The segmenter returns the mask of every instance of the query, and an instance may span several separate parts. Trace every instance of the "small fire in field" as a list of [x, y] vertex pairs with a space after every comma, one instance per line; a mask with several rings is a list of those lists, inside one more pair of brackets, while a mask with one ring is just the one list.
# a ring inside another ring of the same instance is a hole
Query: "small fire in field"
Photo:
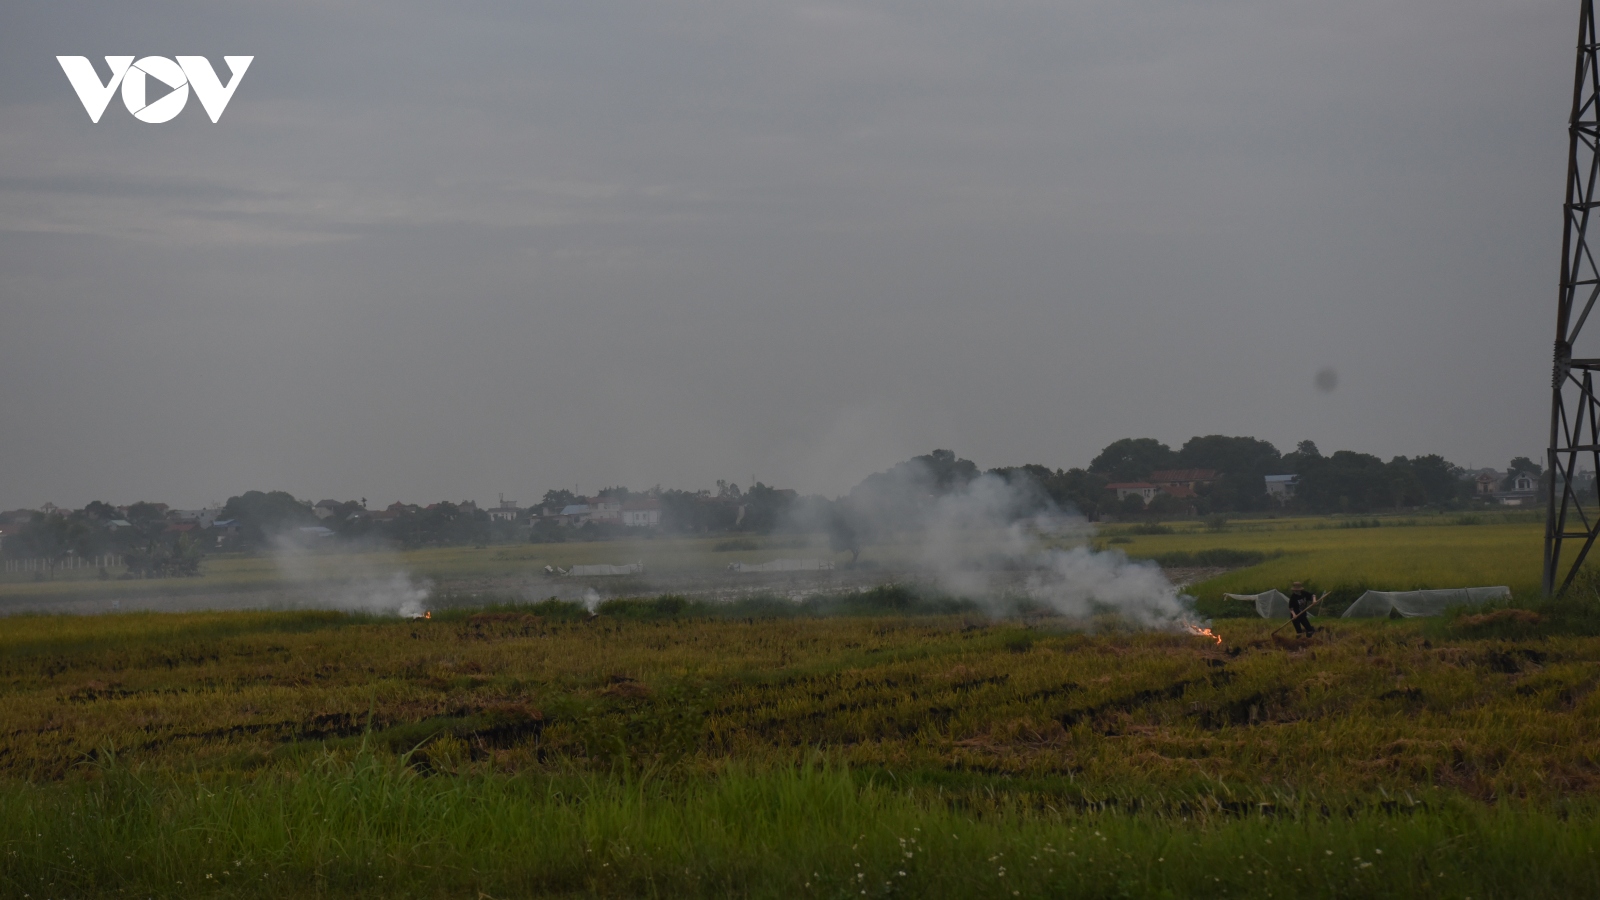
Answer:
[[1209, 628], [1203, 627], [1190, 623], [1185, 623], [1185, 628], [1194, 635], [1212, 638], [1219, 644], [1223, 642], [1221, 637]]

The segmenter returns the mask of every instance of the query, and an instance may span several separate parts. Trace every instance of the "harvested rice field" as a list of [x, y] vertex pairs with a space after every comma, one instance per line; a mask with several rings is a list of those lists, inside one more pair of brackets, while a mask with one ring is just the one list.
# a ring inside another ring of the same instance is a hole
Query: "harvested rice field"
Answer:
[[1330, 622], [1309, 642], [1270, 634], [1277, 623], [1232, 618], [1215, 623], [1223, 640], [1034, 617], [999, 621], [889, 589], [859, 596], [827, 617], [669, 598], [609, 602], [595, 616], [566, 603], [453, 609], [419, 622], [321, 612], [231, 612], [8, 617], [0, 643], [0, 892], [12, 897], [175, 896], [850, 896], [1423, 896], [1581, 896], [1600, 880], [1600, 643], [1586, 602], [1413, 621]]

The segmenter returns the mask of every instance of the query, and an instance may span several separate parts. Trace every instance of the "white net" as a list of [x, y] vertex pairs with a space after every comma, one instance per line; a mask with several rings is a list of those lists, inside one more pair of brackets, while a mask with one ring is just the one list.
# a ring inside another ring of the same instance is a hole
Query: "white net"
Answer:
[[1491, 600], [1509, 598], [1512, 592], [1505, 586], [1454, 589], [1405, 591], [1395, 592], [1367, 591], [1344, 612], [1343, 618], [1386, 617], [1393, 610], [1406, 617], [1436, 616], [1453, 606], [1480, 604]]
[[1287, 596], [1275, 588], [1262, 593], [1252, 595], [1234, 594], [1229, 593], [1223, 596], [1233, 599], [1252, 602], [1255, 606], [1257, 612], [1263, 618], [1277, 618], [1286, 619], [1290, 617], [1290, 612]]
[[607, 565], [603, 564], [587, 565], [574, 565], [565, 573], [570, 576], [612, 576], [637, 574], [642, 573], [643, 569], [642, 563], [621, 565]]
[[758, 564], [740, 563], [734, 563], [729, 566], [729, 570], [741, 572], [776, 572], [832, 570], [835, 564], [830, 560], [820, 559], [778, 559]]

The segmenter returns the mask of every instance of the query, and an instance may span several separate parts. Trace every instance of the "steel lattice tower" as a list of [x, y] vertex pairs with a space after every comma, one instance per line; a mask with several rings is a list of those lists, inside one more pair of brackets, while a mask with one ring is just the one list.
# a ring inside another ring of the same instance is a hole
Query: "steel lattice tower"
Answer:
[[[1569, 158], [1556, 338], [1554, 350], [1552, 415], [1547, 467], [1548, 506], [1543, 577], [1544, 592], [1550, 596], [1570, 585], [1600, 533], [1600, 494], [1595, 490], [1578, 491], [1575, 478], [1580, 455], [1586, 455], [1600, 472], [1600, 401], [1595, 392], [1595, 373], [1600, 370], [1600, 357], [1574, 355], [1574, 349], [1600, 294], [1600, 268], [1586, 239], [1600, 170], [1600, 82], [1593, 0], [1582, 0], [1573, 100], [1569, 122]], [[1570, 540], [1577, 545], [1563, 577], [1563, 543]]]

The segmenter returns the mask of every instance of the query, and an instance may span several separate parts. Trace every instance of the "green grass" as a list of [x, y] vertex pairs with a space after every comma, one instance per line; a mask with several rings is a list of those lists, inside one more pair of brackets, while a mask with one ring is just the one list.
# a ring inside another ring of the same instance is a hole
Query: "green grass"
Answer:
[[1006, 795], [977, 806], [827, 766], [807, 765], [763, 772], [733, 767], [706, 778], [678, 783], [644, 772], [606, 778], [421, 776], [400, 762], [358, 753], [324, 755], [297, 776], [215, 781], [137, 775], [110, 764], [84, 783], [14, 787], [0, 793], [0, 882], [8, 896], [399, 897], [577, 895], [687, 897], [972, 897], [1053, 896], [1572, 897], [1585, 895], [1600, 879], [1597, 818], [1526, 808], [1486, 808], [1450, 802], [1342, 811], [1197, 807], [1183, 816], [1053, 809], [1044, 798]]
[[[834, 558], [824, 539], [790, 536], [754, 536], [735, 540], [671, 537], [631, 540], [429, 548], [407, 551], [313, 554], [302, 567], [320, 578], [336, 578], [348, 570], [399, 570], [448, 586], [470, 586], [483, 581], [540, 581], [545, 565], [564, 569], [579, 564], [644, 562], [648, 573], [721, 572], [733, 561], [757, 563], [792, 556]], [[292, 587], [294, 583], [269, 555], [218, 554], [206, 557], [200, 577], [138, 580], [100, 579], [93, 569], [59, 572], [53, 579], [36, 580], [31, 572], [0, 574], [0, 602], [133, 598], [267, 592]], [[885, 546], [878, 557], [900, 559], [904, 549]]]
[[[1297, 580], [1354, 595], [1362, 590], [1507, 584], [1518, 597], [1532, 598], [1538, 594], [1543, 524], [1524, 512], [1429, 516], [1231, 520], [1219, 530], [1201, 522], [1164, 523], [1159, 532], [1139, 524], [1102, 527], [1100, 540], [1110, 548], [1172, 566], [1246, 566], [1188, 589], [1203, 600], [1217, 601], [1223, 593], [1254, 593]], [[759, 562], [795, 555], [833, 557], [821, 540], [790, 536], [754, 536], [734, 538], [665, 538], [625, 541], [434, 548], [395, 553], [333, 554], [319, 558], [315, 567], [327, 578], [349, 569], [401, 569], [439, 584], [442, 590], [464, 594], [514, 583], [537, 586], [544, 579], [543, 566], [643, 561], [650, 574], [719, 573], [732, 561]], [[15, 573], [0, 579], [0, 603], [83, 599], [148, 598], [262, 593], [291, 587], [271, 558], [221, 554], [207, 559], [201, 577], [142, 581], [98, 580], [86, 569], [43, 583]], [[867, 547], [862, 565], [890, 570], [916, 560], [915, 545], [889, 542]], [[1381, 527], [1345, 527], [1375, 522]], [[1212, 604], [1213, 614], [1230, 610]]]
[[1286, 592], [1291, 582], [1299, 579], [1317, 591], [1342, 589], [1349, 594], [1367, 589], [1396, 590], [1494, 585], [1509, 585], [1515, 596], [1533, 601], [1539, 594], [1543, 525], [1523, 523], [1464, 526], [1432, 523], [1371, 528], [1309, 528], [1286, 522], [1282, 528], [1214, 532], [1197, 530], [1169, 535], [1134, 536], [1115, 547], [1135, 558], [1157, 558], [1221, 550], [1263, 554], [1264, 561], [1191, 586], [1188, 591], [1203, 600], [1216, 600], [1224, 593], [1252, 594], [1275, 587]]
[[1571, 896], [1595, 881], [1600, 762], [1600, 639], [1521, 619], [1333, 623], [1318, 643], [1278, 645], [1260, 620], [1221, 623], [1224, 646], [1184, 635], [1116, 630], [1090, 635], [966, 615], [705, 618], [692, 602], [618, 603], [593, 620], [561, 605], [452, 612], [425, 623], [319, 613], [228, 613], [8, 618], [0, 644], [0, 892], [8, 896], [521, 896], [540, 893], [621, 896], [1012, 896]]

